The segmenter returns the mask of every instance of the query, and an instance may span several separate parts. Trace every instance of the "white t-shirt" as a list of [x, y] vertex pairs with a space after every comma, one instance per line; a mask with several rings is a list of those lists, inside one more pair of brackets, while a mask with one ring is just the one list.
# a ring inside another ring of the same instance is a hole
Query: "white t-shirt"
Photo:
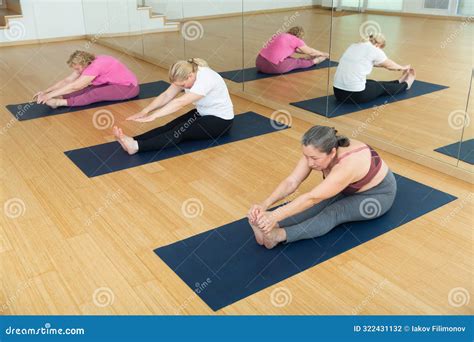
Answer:
[[190, 92], [196, 94], [205, 96], [193, 104], [201, 116], [212, 115], [227, 120], [233, 119], [234, 117], [233, 105], [226, 85], [222, 77], [216, 72], [208, 67], [199, 67], [197, 72], [196, 79], [193, 85], [190, 89], [185, 89], [186, 93]]
[[366, 80], [366, 76], [371, 73], [374, 65], [377, 65], [385, 61], [387, 57], [383, 50], [375, 46], [370, 42], [363, 42], [350, 45], [341, 58], [337, 67], [333, 84], [336, 88], [348, 91], [363, 91], [365, 88]]

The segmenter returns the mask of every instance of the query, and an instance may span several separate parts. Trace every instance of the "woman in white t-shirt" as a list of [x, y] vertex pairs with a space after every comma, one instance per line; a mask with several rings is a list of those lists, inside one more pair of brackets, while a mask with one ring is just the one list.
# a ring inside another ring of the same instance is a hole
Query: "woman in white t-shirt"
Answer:
[[[362, 42], [353, 44], [345, 51], [339, 62], [334, 78], [333, 88], [336, 99], [342, 102], [349, 102], [362, 103], [371, 101], [380, 96], [387, 95], [393, 95], [409, 90], [415, 79], [415, 71], [410, 65], [402, 66], [387, 58], [386, 54], [382, 50], [385, 46], [385, 37], [381, 34], [371, 35]], [[391, 70], [403, 71], [401, 78], [393, 81], [381, 81], [367, 80], [366, 78], [372, 71], [373, 66], [385, 68]]]
[[[226, 84], [220, 75], [209, 67], [204, 60], [197, 58], [192, 58], [186, 61], [179, 61], [172, 65], [169, 71], [170, 87], [140, 112], [129, 117], [126, 119], [141, 122], [149, 122], [176, 112], [189, 104], [195, 104], [196, 108], [162, 126], [133, 138], [124, 134], [121, 128], [115, 126], [113, 130], [118, 142], [130, 154], [146, 151], [159, 150], [169, 147], [173, 147], [185, 140], [216, 139], [228, 132], [233, 123], [234, 116], [233, 105]], [[179, 97], [175, 97], [184, 90], [185, 94]]]

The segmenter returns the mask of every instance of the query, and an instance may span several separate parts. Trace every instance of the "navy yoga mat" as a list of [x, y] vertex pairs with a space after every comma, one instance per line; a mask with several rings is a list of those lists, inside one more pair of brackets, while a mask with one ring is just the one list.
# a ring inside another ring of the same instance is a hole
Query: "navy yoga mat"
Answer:
[[290, 74], [320, 69], [337, 66], [339, 63], [332, 61], [326, 60], [322, 62], [309, 68], [299, 69], [293, 70], [287, 73], [283, 74], [267, 74], [259, 72], [255, 67], [250, 68], [233, 70], [219, 73], [222, 77], [238, 83], [273, 77]]
[[411, 98], [442, 90], [448, 88], [447, 86], [439, 85], [421, 81], [415, 81], [412, 86], [408, 91], [392, 96], [382, 96], [370, 102], [359, 104], [352, 102], [352, 100], [348, 100], [348, 102], [341, 102], [337, 101], [334, 95], [327, 97], [325, 96], [317, 98], [291, 103], [292, 105], [323, 116], [331, 117], [335, 117], [363, 110], [378, 106]]
[[211, 308], [215, 311], [334, 257], [442, 206], [456, 199], [456, 197], [396, 174], [398, 193], [393, 206], [386, 214], [376, 219], [343, 224], [335, 228], [327, 234], [316, 239], [302, 240], [285, 245], [281, 244], [271, 250], [256, 244], [252, 230], [245, 218], [157, 249], [154, 252]]
[[470, 164], [474, 164], [474, 139], [470, 139], [462, 142], [458, 142], [445, 146], [435, 149], [437, 152], [453, 157], [457, 159], [458, 158], [463, 161]]
[[43, 104], [36, 104], [36, 102], [32, 102], [20, 104], [8, 105], [5, 107], [20, 121], [34, 119], [49, 116], [85, 110], [88, 109], [106, 106], [117, 103], [150, 98], [157, 96], [168, 88], [170, 84], [164, 81], [157, 81], [148, 83], [140, 84], [140, 92], [138, 96], [127, 100], [115, 101], [103, 101], [84, 106], [76, 107], [59, 107], [55, 109]]
[[140, 153], [131, 156], [126, 153], [117, 142], [112, 142], [65, 152], [66, 155], [80, 168], [83, 173], [89, 177], [93, 177], [150, 163], [186, 154], [225, 144], [242, 140], [285, 129], [289, 127], [253, 112], [247, 112], [236, 116], [233, 125], [229, 132], [216, 140], [208, 140], [186, 141], [181, 143], [177, 146], [166, 148], [160, 151], [152, 151]]

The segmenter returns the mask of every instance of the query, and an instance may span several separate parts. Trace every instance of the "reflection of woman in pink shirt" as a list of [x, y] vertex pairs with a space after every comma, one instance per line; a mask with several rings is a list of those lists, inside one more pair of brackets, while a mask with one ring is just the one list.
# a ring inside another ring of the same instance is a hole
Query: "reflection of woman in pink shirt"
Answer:
[[[304, 29], [298, 26], [290, 28], [287, 32], [272, 37], [270, 41], [265, 44], [264, 48], [260, 51], [256, 61], [256, 68], [261, 72], [271, 74], [279, 74], [288, 72], [295, 69], [308, 68], [323, 61], [329, 57], [328, 53], [322, 52], [314, 49], [306, 45], [302, 38], [304, 35]], [[302, 58], [296, 58], [290, 57], [295, 53], [301, 53], [307, 55]]]
[[138, 82], [136, 76], [123, 64], [118, 60], [113, 57], [105, 55], [94, 56], [93, 54], [83, 51], [75, 51], [66, 63], [75, 70], [72, 74], [45, 90], [37, 93], [34, 96], [39, 104], [43, 103], [54, 108], [61, 106], [82, 106], [101, 101], [117, 101], [132, 98], [137, 96], [139, 92]]

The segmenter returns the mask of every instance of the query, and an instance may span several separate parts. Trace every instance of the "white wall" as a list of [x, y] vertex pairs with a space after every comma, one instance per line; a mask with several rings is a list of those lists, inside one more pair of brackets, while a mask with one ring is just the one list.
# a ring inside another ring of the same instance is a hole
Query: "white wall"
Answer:
[[281, 8], [320, 5], [322, 0], [183, 0], [182, 2], [179, 0], [145, 0], [146, 5], [152, 6], [154, 12], [165, 14], [169, 19], [180, 19], [190, 17], [194, 17], [216, 15], [234, 13], [240, 13], [243, 7], [244, 12], [269, 9], [277, 9]]
[[84, 35], [85, 29], [82, 13], [82, 0], [71, 0], [67, 1], [53, 0], [21, 0], [22, 16], [24, 17], [10, 20], [10, 29], [0, 29], [0, 42], [7, 42], [23, 40], [42, 39], [80, 35]]

